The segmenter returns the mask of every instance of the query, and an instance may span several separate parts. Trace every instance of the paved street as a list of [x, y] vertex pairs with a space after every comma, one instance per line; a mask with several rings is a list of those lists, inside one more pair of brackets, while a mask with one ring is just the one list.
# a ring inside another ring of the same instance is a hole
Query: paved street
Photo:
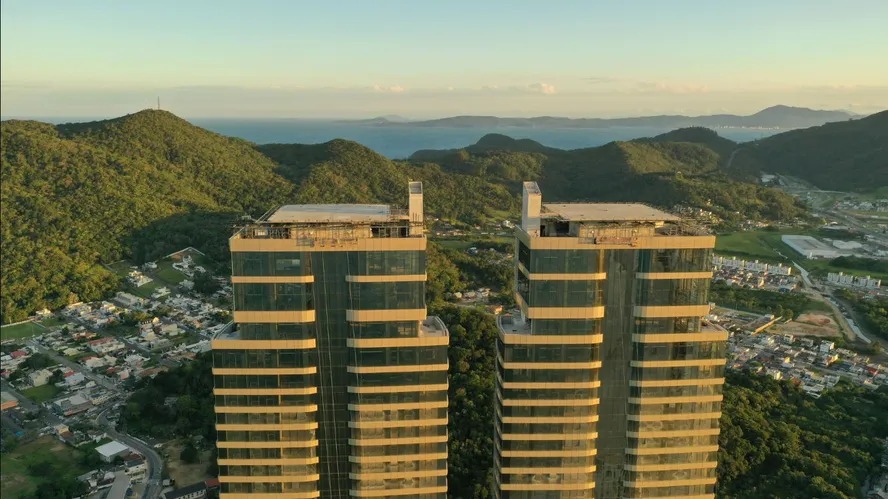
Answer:
[[[115, 424], [107, 419], [108, 414], [115, 409], [117, 402], [113, 399], [106, 404], [98, 415], [96, 422], [109, 436], [122, 442], [144, 456], [148, 461], [148, 482], [142, 499], [155, 499], [159, 497], [162, 489], [161, 477], [163, 466], [162, 460], [158, 453], [149, 444], [129, 435], [118, 432], [115, 428]], [[52, 351], [33, 341], [29, 341], [28, 345], [45, 354], [61, 364], [83, 374], [86, 378], [95, 382], [118, 396], [126, 395], [117, 384], [105, 377], [94, 373], [80, 365]], [[2, 381], [3, 390], [10, 392], [20, 400], [20, 404], [27, 410], [35, 410], [39, 407], [6, 383]], [[63, 418], [48, 410], [46, 418], [48, 425], [53, 426], [64, 422]]]
[[116, 431], [114, 423], [108, 421], [107, 417], [108, 413], [114, 409], [114, 404], [99, 413], [97, 420], [100, 426], [104, 427], [108, 435], [124, 443], [146, 457], [149, 466], [147, 476], [147, 486], [142, 497], [144, 499], [155, 499], [160, 496], [162, 485], [162, 477], [163, 462], [159, 455], [149, 444], [129, 435]]

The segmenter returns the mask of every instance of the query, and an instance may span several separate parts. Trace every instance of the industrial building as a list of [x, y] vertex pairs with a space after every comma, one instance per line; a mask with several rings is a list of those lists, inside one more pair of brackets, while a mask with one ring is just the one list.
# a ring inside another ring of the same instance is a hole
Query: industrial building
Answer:
[[426, 253], [421, 182], [409, 183], [409, 209], [401, 210], [385, 205], [291, 205], [278, 208], [238, 231], [230, 240], [235, 330], [217, 335], [212, 342], [219, 477], [222, 498], [259, 497], [315, 498], [386, 497], [446, 498], [447, 488], [448, 331], [437, 317], [428, 317], [425, 303]]
[[679, 217], [639, 204], [544, 204], [536, 182], [524, 182], [521, 226], [516, 229], [516, 298], [520, 311], [499, 317], [494, 439], [494, 495], [501, 498], [610, 498], [661, 497], [714, 498], [727, 332], [721, 328], [704, 326], [702, 318], [709, 313], [708, 295], [715, 237], [684, 223]]
[[818, 259], [822, 258], [829, 259], [836, 258], [844, 254], [848, 254], [848, 252], [839, 251], [837, 248], [827, 244], [811, 236], [797, 235], [782, 235], [781, 239], [784, 243], [804, 257], [808, 259]]

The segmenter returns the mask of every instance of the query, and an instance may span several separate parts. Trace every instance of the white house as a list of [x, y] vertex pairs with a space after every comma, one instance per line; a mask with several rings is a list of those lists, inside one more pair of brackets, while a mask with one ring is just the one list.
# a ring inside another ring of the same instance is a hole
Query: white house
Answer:
[[46, 369], [41, 369], [28, 374], [28, 378], [31, 385], [34, 387], [46, 385], [53, 373]]
[[112, 462], [116, 457], [126, 455], [130, 453], [132, 449], [120, 442], [115, 440], [100, 446], [95, 449], [99, 454], [104, 462]]

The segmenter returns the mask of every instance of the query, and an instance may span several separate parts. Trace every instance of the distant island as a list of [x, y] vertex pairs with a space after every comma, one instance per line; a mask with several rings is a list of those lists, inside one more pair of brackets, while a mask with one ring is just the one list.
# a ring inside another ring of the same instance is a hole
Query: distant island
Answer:
[[619, 127], [672, 127], [676, 128], [701, 126], [711, 128], [747, 128], [790, 129], [803, 128], [822, 125], [829, 122], [846, 121], [860, 116], [842, 110], [819, 110], [781, 105], [775, 105], [748, 116], [725, 114], [702, 116], [664, 115], [640, 117], [614, 118], [571, 118], [546, 116], [527, 118], [484, 116], [458, 116], [418, 121], [411, 121], [399, 116], [384, 116], [368, 119], [342, 121], [349, 123], [380, 126], [415, 127], [449, 127], [472, 128], [509, 127], [542, 128], [596, 128]]

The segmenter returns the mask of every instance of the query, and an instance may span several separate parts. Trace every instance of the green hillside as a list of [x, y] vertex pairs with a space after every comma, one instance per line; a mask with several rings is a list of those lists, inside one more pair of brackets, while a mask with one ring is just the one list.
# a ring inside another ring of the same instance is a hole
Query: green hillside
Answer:
[[315, 145], [282, 144], [262, 145], [256, 148], [280, 164], [278, 172], [298, 185], [295, 203], [388, 203], [404, 205], [407, 181], [424, 181], [426, 212], [475, 224], [489, 217], [502, 217], [503, 213], [517, 212], [518, 202], [515, 190], [468, 172], [450, 172], [433, 163], [416, 163], [390, 160], [359, 144], [343, 140], [334, 140], [327, 143]]
[[96, 263], [115, 261], [125, 256], [154, 257], [192, 243], [211, 226], [228, 227], [236, 214], [265, 212], [269, 204], [283, 202], [291, 197], [292, 185], [274, 172], [275, 164], [243, 141], [226, 138], [191, 125], [167, 112], [144, 111], [118, 119], [79, 125], [54, 126], [31, 121], [7, 121], [0, 124], [2, 139], [2, 164], [0, 194], [2, 198], [2, 301], [0, 307], [3, 322], [13, 322], [44, 306], [57, 307], [75, 301], [97, 299], [116, 287], [116, 277]]
[[756, 176], [761, 172], [789, 174], [806, 180], [823, 189], [864, 192], [888, 186], [888, 110], [861, 119], [832, 123], [810, 128], [786, 132], [747, 144], [740, 145], [732, 165], [732, 173]]
[[405, 184], [411, 179], [425, 182], [427, 213], [472, 224], [517, 215], [521, 181], [539, 180], [548, 200], [642, 201], [665, 207], [680, 203], [709, 208], [729, 219], [748, 217], [784, 219], [802, 214], [792, 200], [776, 191], [732, 180], [718, 169], [724, 153], [705, 146], [709, 142], [682, 135], [683, 142], [654, 140], [613, 143], [597, 148], [566, 151], [494, 134], [463, 150], [431, 151], [407, 161], [392, 161], [359, 144], [341, 139], [318, 145], [278, 144], [260, 146], [203, 130], [167, 112], [148, 110], [111, 120], [55, 126], [38, 122], [12, 121], [2, 122], [2, 300], [0, 304], [1, 321], [11, 323], [42, 307], [58, 307], [77, 300], [96, 300], [117, 287], [117, 278], [100, 265], [125, 258], [141, 263], [189, 245], [198, 247], [219, 263], [227, 261], [226, 239], [240, 216], [261, 214], [280, 203], [405, 203]]
[[600, 147], [574, 150], [563, 150], [547, 148], [532, 141], [518, 141], [495, 135], [482, 138], [479, 143], [459, 150], [419, 151], [410, 158], [437, 161], [447, 171], [474, 175], [509, 186], [516, 194], [521, 180], [538, 180], [546, 199], [570, 201], [640, 201], [664, 207], [682, 204], [711, 210], [727, 220], [739, 220], [745, 218], [788, 220], [804, 215], [804, 209], [791, 197], [779, 191], [734, 179], [720, 169], [730, 151], [730, 141], [719, 140], [715, 132], [688, 129], [672, 132], [682, 142], [670, 142], [663, 136], [648, 140], [610, 143]]

